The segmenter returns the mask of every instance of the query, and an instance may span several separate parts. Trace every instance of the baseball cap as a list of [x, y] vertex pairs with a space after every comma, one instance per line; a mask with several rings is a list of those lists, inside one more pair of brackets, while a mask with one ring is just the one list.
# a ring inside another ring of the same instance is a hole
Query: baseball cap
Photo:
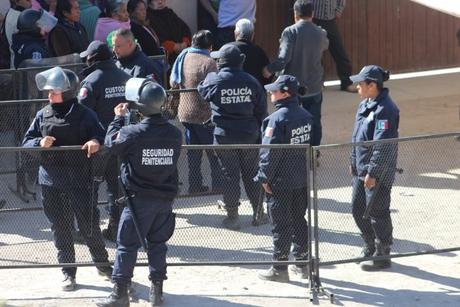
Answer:
[[365, 81], [372, 81], [381, 84], [385, 81], [385, 76], [386, 72], [379, 66], [375, 65], [370, 65], [363, 67], [361, 71], [356, 75], [350, 76], [350, 80], [354, 83], [357, 83]]
[[241, 53], [240, 49], [236, 46], [232, 44], [225, 44], [225, 45], [221, 47], [218, 51], [211, 52], [211, 57], [215, 59], [217, 59], [223, 64], [227, 64], [230, 66], [236, 66], [242, 63], [245, 59], [245, 55]]
[[296, 96], [298, 92], [299, 88], [299, 84], [296, 78], [296, 77], [289, 75], [281, 75], [272, 83], [264, 86], [266, 90], [271, 92], [278, 91], [282, 91], [287, 92], [292, 96]]
[[81, 52], [80, 55], [81, 58], [92, 58], [96, 56], [97, 56], [99, 60], [108, 59], [112, 58], [112, 53], [106, 43], [99, 41], [94, 41], [89, 44], [89, 45], [86, 51]]

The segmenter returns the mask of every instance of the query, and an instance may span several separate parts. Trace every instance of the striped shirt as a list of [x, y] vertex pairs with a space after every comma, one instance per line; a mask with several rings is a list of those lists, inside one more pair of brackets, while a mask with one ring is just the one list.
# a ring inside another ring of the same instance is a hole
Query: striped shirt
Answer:
[[338, 13], [342, 13], [344, 9], [346, 4], [346, 0], [313, 0], [314, 10], [314, 18], [322, 20], [332, 20], [336, 18], [336, 14]]

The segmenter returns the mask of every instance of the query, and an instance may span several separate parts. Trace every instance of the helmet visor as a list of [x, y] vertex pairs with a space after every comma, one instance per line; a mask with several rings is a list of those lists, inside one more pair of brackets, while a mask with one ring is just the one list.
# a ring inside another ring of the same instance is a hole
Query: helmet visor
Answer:
[[139, 100], [140, 90], [147, 79], [141, 78], [132, 78], [127, 81], [127, 82], [125, 90], [125, 94], [126, 100], [134, 102], [138, 102]]
[[40, 18], [36, 23], [37, 27], [38, 27], [43, 31], [47, 33], [51, 31], [56, 25], [58, 20], [56, 20], [58, 19], [47, 12], [48, 11], [42, 10], [42, 14]]
[[65, 73], [62, 68], [58, 67], [54, 67], [54, 68], [47, 70], [37, 74], [35, 78], [37, 87], [40, 91], [51, 90], [57, 92], [65, 92], [69, 90], [71, 86], [70, 85], [70, 81]]

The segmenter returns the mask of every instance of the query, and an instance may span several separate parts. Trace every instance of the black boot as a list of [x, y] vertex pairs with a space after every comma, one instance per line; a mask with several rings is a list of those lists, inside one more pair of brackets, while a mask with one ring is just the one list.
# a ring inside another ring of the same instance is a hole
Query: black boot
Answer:
[[268, 215], [264, 213], [264, 208], [262, 203], [260, 206], [253, 207], [253, 214], [252, 225], [254, 226], [258, 226], [263, 225], [268, 223], [269, 221]]
[[[362, 236], [364, 241], [364, 244], [361, 252], [359, 256], [359, 258], [371, 257], [375, 252], [376, 250], [374, 240], [374, 238]], [[358, 263], [362, 262], [360, 261], [356, 262]]]
[[115, 283], [112, 293], [103, 301], [95, 304], [99, 307], [129, 307], [130, 305], [128, 293], [128, 288], [126, 285], [122, 285]]
[[151, 285], [150, 294], [150, 298], [151, 306], [159, 306], [162, 304], [164, 300], [163, 295], [163, 281], [153, 281]]
[[[385, 269], [391, 267], [391, 259], [384, 259], [382, 260], [374, 260], [366, 261], [361, 264], [361, 269], [365, 271], [377, 271], [383, 269]], [[385, 256], [390, 255], [391, 247], [392, 246], [388, 244], [376, 243], [376, 248], [375, 252], [372, 256]]]
[[240, 225], [239, 217], [238, 212], [238, 207], [232, 207], [228, 208], [225, 208], [227, 212], [227, 216], [223, 221], [222, 223], [225, 228], [232, 230], [239, 230], [241, 226]]
[[119, 219], [119, 217], [110, 217], [108, 226], [107, 227], [107, 228], [102, 230], [102, 234], [104, 238], [110, 241], [115, 242], [116, 242], [117, 238], [117, 234]]

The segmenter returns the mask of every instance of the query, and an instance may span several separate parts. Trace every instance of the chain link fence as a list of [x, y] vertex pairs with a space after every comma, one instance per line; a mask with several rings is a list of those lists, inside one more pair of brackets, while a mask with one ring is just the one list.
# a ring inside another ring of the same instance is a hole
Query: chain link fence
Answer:
[[[262, 145], [230, 146], [221, 146], [184, 146], [178, 165], [180, 188], [179, 197], [174, 201], [173, 209], [176, 214], [176, 231], [169, 242], [168, 263], [173, 265], [238, 263], [245, 264], [265, 264], [273, 261], [273, 242], [270, 223], [265, 214], [263, 224], [254, 226], [254, 211], [262, 209], [267, 214], [266, 198], [259, 183], [242, 181], [240, 175], [234, 172], [230, 175], [229, 167], [236, 170], [241, 167], [244, 179], [256, 177], [259, 149]], [[108, 223], [108, 215], [103, 201], [107, 199], [105, 184], [94, 180], [94, 174], [99, 174], [105, 159], [87, 159], [84, 153], [78, 147], [41, 149], [37, 148], [0, 148], [2, 154], [10, 153], [16, 155], [27, 156], [24, 171], [28, 190], [36, 196], [30, 197], [27, 203], [12, 192], [17, 173], [1, 174], [0, 195], [4, 207], [0, 211], [0, 268], [35, 267], [58, 264], [57, 255], [50, 222], [54, 217], [63, 230], [65, 239], [60, 246], [72, 246], [72, 231], [78, 229], [89, 234], [91, 239], [98, 238], [100, 229]], [[229, 194], [239, 199], [239, 221], [241, 226], [240, 230], [230, 230], [223, 227], [222, 222], [227, 215], [224, 204], [220, 202]], [[222, 173], [222, 165], [219, 158], [219, 169], [212, 173], [211, 164], [204, 154], [201, 159], [201, 165], [197, 167], [202, 173], [189, 173], [190, 166], [188, 156], [206, 152], [221, 157], [227, 155], [226, 171]], [[44, 165], [55, 174], [58, 193], [54, 193], [49, 187], [37, 184], [38, 165]], [[92, 256], [85, 243], [76, 243], [74, 248], [76, 257], [67, 261], [85, 265], [91, 263]], [[286, 157], [288, 164], [292, 152], [300, 153], [305, 158], [303, 167], [307, 167], [308, 147], [277, 146], [274, 150]], [[203, 186], [213, 189], [212, 194], [199, 192], [189, 193], [190, 181], [196, 180], [199, 176]], [[105, 246], [109, 254], [109, 260], [114, 261], [115, 243], [106, 241]], [[148, 262], [145, 252], [139, 252], [138, 265], [144, 265]], [[304, 218], [308, 219], [305, 202]], [[308, 233], [306, 227], [301, 231]], [[239, 184], [233, 185], [235, 179]]]
[[[358, 261], [364, 242], [353, 215], [352, 200], [352, 177], [350, 173], [350, 155], [353, 149], [361, 146], [388, 149], [393, 153], [397, 150], [397, 163], [391, 166], [391, 172], [396, 174], [392, 188], [387, 188], [392, 184], [377, 185], [375, 189], [385, 189], [392, 194], [390, 210], [393, 229], [393, 242], [390, 253], [395, 256], [420, 253], [460, 247], [460, 234], [457, 230], [460, 226], [460, 206], [458, 202], [460, 198], [460, 145], [457, 133], [444, 135], [409, 138], [389, 141], [314, 147], [315, 164], [313, 190], [315, 197], [314, 204], [315, 226], [315, 256], [321, 265]], [[378, 197], [374, 199], [370, 215], [372, 221], [383, 200], [378, 198], [385, 196], [377, 193]], [[387, 160], [392, 155], [384, 150], [383, 153]], [[362, 212], [356, 220], [363, 219]], [[373, 227], [379, 227], [376, 223]]]

